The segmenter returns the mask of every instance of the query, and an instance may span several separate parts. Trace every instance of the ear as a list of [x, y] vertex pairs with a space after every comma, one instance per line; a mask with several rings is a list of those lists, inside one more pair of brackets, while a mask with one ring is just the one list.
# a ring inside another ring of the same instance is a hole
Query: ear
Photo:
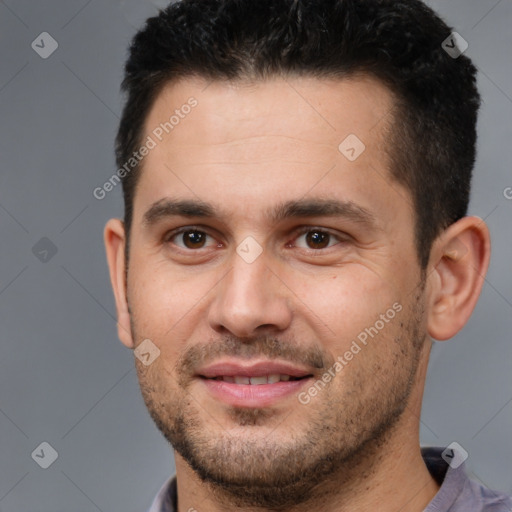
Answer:
[[464, 217], [447, 228], [436, 240], [433, 245], [429, 266], [428, 285], [428, 332], [431, 337], [438, 340], [445, 340], [454, 336], [467, 322], [475, 306], [483, 285], [490, 258], [490, 237], [488, 228], [484, 221], [477, 217]]
[[122, 343], [129, 348], [135, 347], [131, 332], [130, 317], [128, 309], [126, 290], [125, 267], [125, 256], [124, 251], [126, 239], [124, 225], [120, 219], [110, 219], [107, 223], [104, 230], [104, 240], [108, 265], [109, 267], [110, 279], [115, 298], [118, 322], [117, 324], [118, 332], [118, 336]]

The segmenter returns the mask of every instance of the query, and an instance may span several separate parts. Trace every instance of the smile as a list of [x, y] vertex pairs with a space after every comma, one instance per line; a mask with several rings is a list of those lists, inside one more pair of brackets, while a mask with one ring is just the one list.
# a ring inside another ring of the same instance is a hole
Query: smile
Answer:
[[209, 395], [215, 399], [227, 405], [239, 407], [256, 408], [266, 407], [277, 404], [286, 398], [299, 392], [313, 376], [311, 369], [295, 365], [285, 361], [261, 360], [257, 362], [234, 360], [224, 360], [200, 369], [196, 375]]
[[295, 377], [285, 374], [269, 374], [271, 375], [257, 376], [253, 376], [249, 377], [245, 376], [218, 376], [213, 379], [232, 383], [244, 385], [256, 385], [273, 384], [281, 381], [286, 382], [300, 379], [300, 377]]

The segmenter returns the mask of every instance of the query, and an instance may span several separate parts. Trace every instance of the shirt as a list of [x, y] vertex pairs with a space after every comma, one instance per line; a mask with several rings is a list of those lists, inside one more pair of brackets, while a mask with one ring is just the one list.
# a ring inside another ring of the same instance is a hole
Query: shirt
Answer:
[[[423, 512], [512, 512], [512, 498], [505, 494], [493, 491], [468, 478], [463, 462], [459, 467], [450, 467], [441, 456], [444, 448], [435, 448], [422, 448], [422, 455], [429, 472], [441, 487]], [[177, 498], [176, 477], [172, 476], [163, 486], [155, 498], [151, 507], [147, 512], [177, 512]]]

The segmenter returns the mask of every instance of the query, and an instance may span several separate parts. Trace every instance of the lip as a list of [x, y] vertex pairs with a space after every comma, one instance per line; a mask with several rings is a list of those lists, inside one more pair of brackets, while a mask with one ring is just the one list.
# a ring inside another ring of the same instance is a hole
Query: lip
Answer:
[[[297, 394], [302, 387], [310, 383], [312, 372], [306, 368], [281, 361], [266, 360], [255, 362], [231, 361], [221, 361], [201, 369], [197, 373], [198, 380], [204, 385], [208, 393], [218, 400], [231, 406], [251, 408], [258, 408], [271, 406], [293, 394]], [[280, 381], [273, 383], [255, 385], [247, 384], [240, 384], [214, 379], [221, 376], [230, 377], [259, 377], [276, 374], [289, 375], [301, 380]]]
[[261, 360], [256, 362], [250, 361], [234, 361], [224, 360], [205, 367], [197, 371], [198, 376], [204, 377], [210, 379], [220, 376], [233, 376], [260, 377], [265, 375], [276, 374], [286, 374], [298, 378], [305, 377], [312, 374], [312, 370], [283, 361]]

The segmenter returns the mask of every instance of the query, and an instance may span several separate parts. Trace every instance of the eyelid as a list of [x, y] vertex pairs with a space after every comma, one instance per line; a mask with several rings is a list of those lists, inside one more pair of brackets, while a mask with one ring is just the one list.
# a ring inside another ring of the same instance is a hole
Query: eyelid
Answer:
[[[319, 226], [311, 225], [306, 225], [298, 228], [293, 232], [292, 243], [299, 237], [312, 231], [317, 231], [328, 235], [336, 239], [338, 243], [322, 249], [313, 249], [300, 247], [296, 247], [303, 251], [318, 253], [328, 250], [342, 242], [348, 241], [350, 234], [334, 232], [331, 229]], [[216, 241], [218, 246], [221, 242], [218, 241], [218, 237], [211, 234], [210, 229], [206, 227], [198, 225], [185, 225], [165, 232], [162, 239], [164, 243], [171, 243], [171, 239], [172, 239], [187, 231], [196, 231], [204, 234], [210, 237]], [[197, 252], [208, 247], [203, 247], [196, 249], [183, 248], [173, 243], [178, 249], [189, 252]], [[288, 241], [286, 245], [291, 244]]]
[[295, 230], [293, 237], [293, 241], [299, 237], [309, 232], [316, 231], [326, 234], [336, 239], [337, 243], [331, 246], [321, 249], [315, 249], [298, 247], [300, 250], [310, 252], [319, 253], [323, 251], [327, 251], [331, 249], [340, 243], [348, 241], [350, 239], [350, 235], [343, 233], [334, 232], [330, 229], [319, 226], [304, 226]]
[[[163, 243], [172, 243], [171, 240], [181, 234], [188, 231], [196, 231], [202, 233], [216, 241], [218, 246], [218, 241], [216, 237], [211, 234], [208, 230], [201, 226], [195, 225], [187, 225], [165, 232], [162, 239]], [[180, 250], [187, 251], [198, 251], [202, 249], [206, 249], [208, 247], [202, 247], [198, 249], [189, 249], [180, 247], [175, 244]]]

